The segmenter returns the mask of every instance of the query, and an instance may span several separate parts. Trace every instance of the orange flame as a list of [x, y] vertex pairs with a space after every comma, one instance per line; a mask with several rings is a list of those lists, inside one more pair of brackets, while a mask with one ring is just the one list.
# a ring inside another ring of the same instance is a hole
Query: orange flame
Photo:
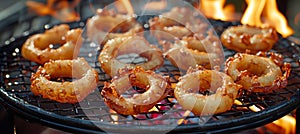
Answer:
[[[295, 118], [289, 115], [287, 115], [277, 120], [272, 122], [272, 123], [266, 125], [266, 127], [276, 133], [287, 134], [295, 134], [296, 132], [295, 127], [296, 129], [296, 122]], [[272, 130], [273, 129], [275, 130]]]
[[115, 3], [117, 10], [121, 13], [126, 13], [131, 15], [134, 14], [134, 10], [130, 2], [130, 0], [120, 0]]
[[144, 9], [149, 10], [162, 10], [166, 8], [167, 6], [167, 1], [166, 0], [162, 0], [160, 1], [152, 1], [148, 2], [144, 5]]
[[159, 112], [159, 110], [155, 107], [151, 108], [148, 112], [150, 112], [154, 111]]
[[225, 21], [232, 20], [233, 18], [233, 14], [235, 10], [234, 6], [230, 4], [229, 4], [225, 6], [224, 7], [226, 0], [202, 0], [199, 6], [201, 11], [209, 18], [217, 19]]
[[[248, 5], [248, 6], [241, 20], [241, 23], [259, 27], [270, 26], [274, 27], [283, 37], [286, 37], [292, 34], [293, 34], [293, 30], [288, 26], [287, 21], [283, 15], [279, 12], [277, 7], [276, 0], [246, 0], [246, 2]], [[263, 23], [261, 19], [262, 13], [266, 20], [265, 23], [264, 21]]]
[[[264, 126], [267, 128], [271, 131], [275, 133], [286, 134], [293, 134], [295, 133], [296, 123], [296, 119], [293, 117], [289, 115], [285, 115], [285, 116], [266, 125]], [[254, 105], [253, 105], [249, 107], [249, 109], [255, 112], [257, 112], [261, 111], [261, 109]], [[239, 101], [237, 100], [236, 99], [234, 103], [237, 105], [241, 105], [243, 104]]]
[[[284, 36], [286, 37], [292, 34], [293, 34], [293, 30], [288, 26], [287, 21], [284, 16], [284, 15], [280, 13], [277, 7], [276, 0], [268, 0], [266, 6], [265, 5], [266, 14], [266, 18], [267, 18], [273, 23], [270, 23], [276, 30]], [[275, 16], [277, 17], [274, 17]]]
[[252, 0], [246, 0], [246, 2], [248, 5], [248, 6], [241, 20], [242, 25], [243, 24], [247, 24], [253, 26], [260, 26], [264, 23], [261, 22], [261, 18], [260, 17], [262, 13], [264, 6], [266, 2], [266, 0], [257, 0], [259, 1], [254, 0], [250, 1]]
[[[178, 125], [185, 124], [187, 123], [187, 120], [183, 119], [179, 119], [177, 122]], [[188, 110], [184, 112], [183, 117], [186, 117], [192, 112]]]
[[74, 0], [73, 2], [69, 2], [66, 0], [60, 0], [62, 1], [56, 0], [47, 0], [47, 2], [46, 4], [33, 1], [27, 1], [26, 4], [29, 9], [30, 10], [41, 16], [50, 15], [62, 21], [67, 22], [76, 21], [80, 19], [80, 17], [78, 13], [77, 12], [76, 13], [74, 8], [79, 4], [80, 0]]

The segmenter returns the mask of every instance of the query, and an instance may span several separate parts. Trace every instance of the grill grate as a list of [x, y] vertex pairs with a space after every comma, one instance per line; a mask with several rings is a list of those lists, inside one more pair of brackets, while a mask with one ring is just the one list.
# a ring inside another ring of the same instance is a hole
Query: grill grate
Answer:
[[[34, 107], [37, 112], [37, 107], [43, 110], [40, 114], [52, 113], [61, 118], [73, 119], [74, 118], [84, 122], [106, 123], [113, 126], [117, 124], [128, 126], [135, 123], [138, 126], [144, 126], [173, 125], [174, 122], [181, 124], [177, 130], [181, 128], [187, 129], [194, 125], [199, 125], [209, 130], [212, 125], [214, 129], [218, 129], [218, 125], [228, 121], [238, 122], [248, 118], [256, 114], [250, 110], [250, 106], [254, 105], [267, 113], [280, 106], [290, 102], [293, 98], [297, 98], [299, 104], [300, 75], [300, 47], [297, 45], [283, 38], [281, 38], [272, 51], [282, 53], [285, 57], [285, 61], [292, 64], [292, 70], [288, 86], [282, 89], [274, 91], [270, 94], [258, 93], [252, 93], [244, 92], [242, 96], [237, 99], [242, 102], [242, 105], [233, 105], [232, 109], [225, 113], [214, 115], [210, 119], [209, 116], [204, 116], [198, 117], [181, 109], [181, 108], [176, 102], [173, 96], [169, 96], [154, 107], [159, 111], [155, 111], [131, 116], [125, 116], [114, 113], [105, 105], [99, 92], [102, 88], [105, 81], [109, 81], [110, 77], [103, 72], [96, 58], [99, 53], [98, 46], [89, 42], [84, 42], [83, 47], [80, 53], [80, 57], [85, 57], [92, 67], [94, 67], [99, 73], [99, 87], [82, 102], [77, 104], [68, 104], [58, 103], [32, 94], [30, 90], [30, 79], [31, 73], [35, 72], [39, 65], [23, 58], [20, 53], [22, 44], [27, 38], [30, 35], [18, 38], [0, 49], [1, 92], [1, 96], [5, 93], [9, 99], [15, 99], [14, 103], [26, 104], [25, 108], [29, 105]], [[170, 76], [171, 83], [176, 83], [181, 74], [181, 72], [167, 61], [166, 60], [162, 68], [158, 68], [157, 73]], [[223, 29], [230, 25], [227, 23], [216, 21], [211, 22], [217, 27], [222, 27]], [[235, 52], [228, 50], [224, 48], [226, 58], [233, 55]], [[71, 27], [84, 27], [83, 23], [71, 23]], [[122, 59], [136, 59], [135, 55], [131, 56], [127, 56], [119, 57]], [[285, 113], [291, 112], [288, 109], [279, 109]], [[208, 122], [204, 124], [201, 123], [208, 120]], [[249, 122], [255, 119], [249, 119], [248, 122]], [[268, 113], [272, 116], [272, 111]], [[144, 59], [136, 58], [141, 61]], [[216, 32], [221, 33], [221, 31]]]
[[[292, 64], [292, 70], [287, 87], [273, 92], [269, 94], [244, 92], [242, 96], [236, 99], [242, 102], [242, 105], [233, 105], [232, 109], [225, 113], [214, 115], [210, 118], [210, 116], [204, 116], [198, 117], [181, 109], [180, 105], [177, 104], [173, 96], [169, 96], [154, 107], [158, 110], [132, 116], [125, 116], [114, 113], [105, 105], [99, 92], [102, 88], [105, 81], [109, 81], [111, 78], [102, 71], [99, 63], [96, 58], [99, 54], [98, 45], [85, 41], [80, 53], [80, 57], [84, 57], [99, 73], [99, 87], [84, 100], [77, 104], [68, 104], [58, 103], [32, 94], [30, 90], [30, 79], [31, 73], [35, 72], [39, 65], [23, 58], [21, 54], [21, 47], [25, 40], [31, 35], [38, 32], [43, 32], [40, 28], [47, 24], [59, 23], [47, 16], [40, 18], [28, 18], [29, 21], [16, 26], [17, 31], [3, 32], [4, 35], [1, 34], [1, 39], [7, 37], [13, 37], [0, 45], [0, 101], [17, 113], [25, 117], [37, 121], [59, 128], [68, 129], [69, 131], [96, 132], [102, 131], [131, 132], [145, 131], [150, 132], [170, 130], [170, 126], [175, 132], [210, 132], [235, 131], [262, 125], [270, 122], [288, 113], [300, 105], [300, 46], [286, 39], [281, 38], [271, 51], [282, 53], [285, 57], [285, 61]], [[181, 75], [183, 74], [166, 59], [164, 65], [160, 68], [156, 70], [156, 72], [170, 77], [171, 83], [176, 83]], [[210, 21], [219, 36], [226, 27], [233, 25], [238, 25], [238, 22], [226, 22], [211, 20]], [[136, 63], [143, 62], [143, 59], [139, 58], [134, 55], [119, 57], [124, 61], [128, 60]], [[90, 17], [90, 10], [83, 10], [88, 7], [81, 5], [80, 9], [81, 14], [85, 14], [84, 18]], [[225, 58], [232, 56], [236, 52], [224, 48]], [[84, 22], [69, 23], [71, 27], [84, 27]], [[249, 107], [253, 105], [261, 109], [263, 112], [252, 112]], [[101, 126], [104, 130], [99, 130], [97, 126]], [[142, 23], [147, 22], [142, 19]], [[14, 36], [22, 36], [17, 38]], [[177, 127], [174, 127], [174, 122]], [[178, 127], [177, 123], [181, 124]]]

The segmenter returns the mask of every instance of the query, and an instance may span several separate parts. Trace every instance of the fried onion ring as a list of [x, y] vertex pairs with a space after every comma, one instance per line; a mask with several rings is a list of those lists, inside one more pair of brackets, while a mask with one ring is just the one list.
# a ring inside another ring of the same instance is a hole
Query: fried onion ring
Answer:
[[[195, 69], [190, 68], [184, 76], [180, 77], [179, 81], [176, 85], [174, 92], [175, 97], [178, 102], [182, 107], [184, 109], [192, 111], [196, 115], [205, 115], [216, 114], [228, 111], [234, 103], [234, 101], [238, 94], [239, 90], [242, 86], [235, 83], [234, 82], [231, 77], [230, 77], [224, 73], [214, 70], [204, 70], [199, 68]], [[209, 91], [209, 95], [200, 94]], [[214, 94], [210, 94], [210, 92], [215, 92]]]
[[[76, 103], [81, 101], [91, 92], [97, 87], [98, 78], [98, 74], [96, 70], [92, 68], [84, 58], [79, 58], [72, 60], [52, 60], [44, 64], [44, 67], [40, 66], [36, 73], [32, 74], [31, 79], [31, 90], [34, 95], [42, 95], [43, 98], [47, 98], [58, 102], [65, 103]], [[70, 77], [77, 79], [71, 82], [67, 81], [60, 82], [56, 81], [51, 81], [51, 79], [56, 78], [61, 78], [64, 77]]]
[[287, 84], [287, 78], [289, 77], [291, 66], [289, 63], [283, 63], [283, 59], [282, 55], [275, 53], [270, 52], [270, 58], [267, 57], [268, 54], [264, 52], [260, 52], [256, 54], [258, 55], [254, 55], [243, 53], [238, 53], [231, 57], [227, 59], [226, 63], [225, 70], [228, 75], [232, 77], [235, 82], [242, 85], [244, 90], [245, 89], [251, 92], [263, 92], [267, 93], [273, 90], [285, 87]]
[[[40, 64], [44, 64], [46, 62], [50, 61], [50, 59], [54, 60], [63, 59], [70, 59], [77, 58], [77, 56], [79, 52], [80, 46], [81, 48], [83, 38], [81, 37], [82, 29], [78, 28], [76, 29], [70, 30], [69, 26], [65, 24], [60, 24], [62, 25], [55, 26], [51, 29], [45, 31], [44, 33], [36, 34], [28, 38], [22, 47], [22, 56], [25, 58], [38, 63]], [[50, 48], [50, 45], [57, 45], [61, 45], [59, 48], [55, 49]]]
[[278, 40], [278, 35], [275, 29], [271, 28], [261, 28], [245, 25], [242, 25], [238, 26], [234, 26], [230, 27], [223, 32], [221, 36], [221, 41], [226, 48], [234, 50], [238, 52], [246, 52], [246, 50], [250, 50], [251, 53], [256, 53], [260, 51], [269, 51]]
[[169, 42], [165, 41], [161, 43], [164, 47], [164, 51], [167, 51], [164, 53], [164, 57], [168, 59], [172, 64], [180, 68], [181, 69], [186, 70], [190, 67], [197, 67], [195, 66], [200, 65], [205, 68], [210, 69], [216, 66], [221, 66], [222, 60], [223, 62], [223, 57], [222, 50], [220, 42], [217, 37], [210, 35], [206, 37], [185, 37], [184, 36], [182, 40], [177, 40], [174, 44]]
[[[139, 66], [145, 69], [146, 70], [153, 70], [160, 67], [163, 63], [164, 62], [163, 58], [162, 53], [158, 48], [154, 46], [149, 44], [143, 37], [139, 36], [128, 36], [130, 37], [125, 37], [115, 38], [108, 41], [104, 46], [104, 47], [101, 52], [98, 59], [100, 63], [102, 68], [107, 74], [111, 76], [115, 76], [118, 72], [118, 70], [125, 67], [129, 68], [133, 68], [137, 66]], [[144, 63], [138, 64], [127, 64], [120, 61], [116, 59], [117, 56], [125, 54], [131, 54], [129, 53], [134, 53], [138, 54], [142, 57], [144, 57], [148, 60]]]
[[150, 29], [152, 34], [160, 41], [166, 40], [169, 41], [173, 41], [174, 39], [175, 38], [182, 39], [182, 37], [194, 36], [194, 33], [204, 33], [208, 27], [206, 23], [202, 23], [201, 19], [199, 19], [194, 15], [197, 15], [191, 9], [182, 7], [174, 7], [168, 12], [162, 14], [149, 20]]
[[[167, 79], [158, 74], [156, 74], [152, 71], [146, 71], [139, 67], [135, 67], [137, 68], [126, 70], [128, 69], [122, 69], [121, 73], [116, 77], [111, 80], [111, 83], [105, 82], [104, 86], [100, 94], [104, 97], [104, 102], [112, 109], [116, 111], [117, 113], [125, 115], [134, 115], [140, 113], [147, 112], [154, 106], [164, 98], [166, 97], [170, 90], [170, 85]], [[129, 90], [132, 86], [136, 86], [145, 90], [146, 91], [140, 94], [135, 94], [130, 97], [124, 97], [122, 94]]]
[[104, 44], [110, 39], [116, 38], [117, 37], [132, 36], [137, 34], [138, 33], [143, 31], [143, 27], [136, 21], [134, 16], [124, 15], [115, 13], [113, 10], [103, 9], [98, 9], [96, 15], [89, 19], [88, 18], [87, 25], [87, 35], [90, 40], [95, 41], [100, 44]]

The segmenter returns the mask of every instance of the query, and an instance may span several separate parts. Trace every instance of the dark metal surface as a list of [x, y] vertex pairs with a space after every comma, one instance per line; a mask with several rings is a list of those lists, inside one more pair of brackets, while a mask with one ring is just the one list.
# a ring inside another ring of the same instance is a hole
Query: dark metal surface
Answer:
[[[209, 132], [234, 132], [257, 127], [273, 121], [287, 114], [300, 105], [300, 46], [286, 39], [281, 38], [272, 51], [282, 53], [285, 57], [285, 61], [292, 63], [292, 75], [289, 79], [289, 83], [287, 87], [274, 92], [270, 94], [261, 94], [259, 93], [245, 94], [238, 99], [244, 104], [240, 106], [234, 105], [230, 111], [222, 114], [215, 115], [205, 124], [199, 123], [203, 120], [208, 119], [208, 116], [197, 117], [192, 114], [187, 116], [183, 115], [185, 111], [179, 108], [173, 96], [169, 96], [155, 107], [160, 111], [151, 112], [134, 116], [124, 116], [113, 113], [104, 103], [99, 93], [102, 88], [104, 81], [109, 81], [110, 79], [101, 69], [96, 59], [99, 51], [95, 51], [95, 46], [86, 41], [80, 56], [85, 57], [89, 62], [99, 73], [99, 87], [81, 103], [75, 104], [64, 104], [44, 99], [39, 96], [34, 96], [30, 91], [30, 79], [31, 73], [35, 72], [39, 65], [24, 59], [20, 53], [22, 44], [30, 35], [38, 32], [42, 32], [45, 24], [57, 24], [61, 22], [48, 16], [38, 17], [34, 16], [22, 17], [22, 20], [18, 17], [11, 21], [3, 21], [3, 23], [9, 23], [9, 25], [1, 29], [0, 38], [0, 103], [6, 107], [11, 114], [15, 114], [22, 117], [27, 120], [39, 123], [43, 125], [66, 131], [78, 133], [97, 133], [105, 131], [134, 133], [145, 132], [151, 133], [156, 132], [165, 132], [170, 130], [172, 132], [183, 132], [187, 133], [192, 132], [204, 133]], [[159, 68], [157, 72], [171, 77], [172, 82], [176, 82], [180, 74], [177, 68], [172, 66], [167, 60], [163, 67]], [[90, 17], [93, 13], [89, 6], [89, 2], [94, 0], [82, 1], [78, 8], [83, 19]], [[219, 35], [226, 27], [240, 24], [233, 22], [225, 22], [210, 20]], [[252, 112], [249, 107], [254, 105], [260, 108], [265, 108], [260, 112]], [[84, 27], [84, 22], [70, 23], [71, 27]], [[226, 58], [233, 55], [234, 52], [225, 49]], [[172, 123], [173, 120], [182, 122], [182, 124], [176, 127]], [[105, 0], [98, 3], [106, 5], [113, 1]], [[23, 9], [17, 13], [16, 16], [22, 16]], [[148, 22], [141, 19], [141, 23]]]
[[[75, 132], [96, 133], [105, 131], [116, 132], [152, 132], [164, 132], [168, 131], [175, 132], [197, 132], [201, 133], [212, 132], [233, 132], [257, 127], [271, 122], [287, 114], [300, 105], [300, 98], [299, 94], [300, 86], [300, 46], [282, 37], [272, 50], [273, 51], [283, 54], [286, 62], [292, 63], [292, 70], [287, 87], [273, 92], [269, 94], [257, 93], [246, 93], [238, 98], [244, 105], [234, 105], [231, 110], [225, 113], [214, 115], [210, 118], [206, 116], [197, 117], [192, 114], [185, 116], [184, 112], [176, 102], [173, 96], [169, 96], [160, 103], [156, 105], [157, 111], [131, 116], [123, 116], [112, 112], [104, 103], [102, 98], [99, 93], [103, 86], [103, 81], [109, 81], [110, 79], [102, 70], [96, 59], [98, 54], [97, 47], [89, 42], [85, 42], [81, 51], [80, 56], [85, 57], [92, 67], [98, 71], [100, 80], [98, 88], [86, 98], [83, 102], [76, 104], [64, 104], [45, 99], [40, 96], [34, 96], [30, 90], [30, 79], [31, 73], [35, 72], [39, 65], [23, 58], [20, 52], [22, 44], [31, 35], [26, 35], [11, 40], [0, 48], [0, 101], [4, 106], [22, 117], [48, 126], [66, 131]], [[172, 82], [176, 83], [180, 74], [179, 70], [166, 61], [164, 65], [155, 72], [170, 76]], [[210, 21], [217, 30], [217, 33], [221, 33], [227, 26], [239, 24], [238, 23], [215, 21]], [[262, 108], [260, 112], [252, 112], [249, 107], [253, 105]], [[71, 27], [84, 27], [84, 22], [70, 23]], [[226, 58], [233, 55], [235, 52], [224, 49]], [[182, 124], [174, 126], [174, 122], [182, 121]], [[200, 121], [210, 119], [205, 124]], [[44, 30], [40, 30], [36, 32], [41, 32]], [[126, 57], [130, 59], [133, 57]]]

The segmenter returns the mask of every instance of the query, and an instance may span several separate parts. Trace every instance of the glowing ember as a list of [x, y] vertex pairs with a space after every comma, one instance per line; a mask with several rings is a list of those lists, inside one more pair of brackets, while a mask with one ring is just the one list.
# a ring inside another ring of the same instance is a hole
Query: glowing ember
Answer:
[[65, 22], [78, 21], [80, 18], [79, 14], [76, 12], [75, 12], [74, 8], [79, 4], [80, 0], [75, 0], [71, 2], [70, 2], [67, 0], [60, 0], [62, 1], [56, 0], [47, 0], [47, 2], [46, 4], [33, 1], [27, 1], [26, 4], [30, 10], [41, 16], [50, 15], [60, 20]]
[[110, 109], [109, 112], [112, 113], [111, 116], [112, 121], [113, 119], [112, 123], [117, 124], [118, 124], [119, 117], [118, 116], [115, 111], [114, 111]]
[[[245, 0], [248, 6], [247, 7], [245, 11], [241, 20], [241, 23], [253, 26], [260, 27], [270, 26], [275, 28], [283, 37], [286, 37], [292, 34], [293, 34], [293, 30], [288, 26], [286, 18], [279, 12], [277, 7], [276, 0]], [[237, 19], [238, 17], [239, 16], [234, 13], [234, 6], [229, 4], [225, 6], [225, 4], [226, 0], [202, 0], [199, 6], [200, 10], [209, 18], [222, 20], [225, 21], [231, 21]], [[265, 20], [260, 19], [263, 16]]]
[[209, 18], [217, 19], [225, 21], [232, 20], [233, 18], [233, 14], [235, 10], [234, 6], [229, 4], [229, 5], [224, 6], [226, 1], [227, 0], [202, 0], [199, 6], [201, 11]]
[[[277, 120], [272, 122], [272, 123], [265, 125], [266, 128], [271, 131], [275, 133], [278, 133], [291, 134], [295, 133], [296, 123], [296, 122], [295, 118], [289, 115], [285, 115], [285, 116]], [[257, 112], [261, 111], [261, 109], [254, 105], [253, 105], [249, 107], [249, 109], [255, 112]], [[235, 104], [238, 105], [242, 105], [241, 101], [235, 100]]]
[[158, 112], [159, 110], [155, 107], [154, 107], [147, 112], [150, 112], [154, 111]]
[[[178, 125], [182, 124], [186, 124], [187, 122], [187, 120], [183, 119], [179, 119], [177, 122]], [[191, 112], [192, 111], [188, 111], [188, 110], [184, 112], [183, 117], [187, 117]]]
[[[259, 27], [267, 26], [271, 26], [275, 28], [279, 33], [283, 35], [283, 37], [286, 37], [292, 34], [293, 34], [293, 30], [288, 26], [287, 21], [283, 15], [278, 11], [277, 5], [275, 0], [246, 0], [248, 6], [241, 20], [241, 23]], [[265, 17], [266, 21], [264, 22], [262, 22], [261, 18], [262, 14]]]

